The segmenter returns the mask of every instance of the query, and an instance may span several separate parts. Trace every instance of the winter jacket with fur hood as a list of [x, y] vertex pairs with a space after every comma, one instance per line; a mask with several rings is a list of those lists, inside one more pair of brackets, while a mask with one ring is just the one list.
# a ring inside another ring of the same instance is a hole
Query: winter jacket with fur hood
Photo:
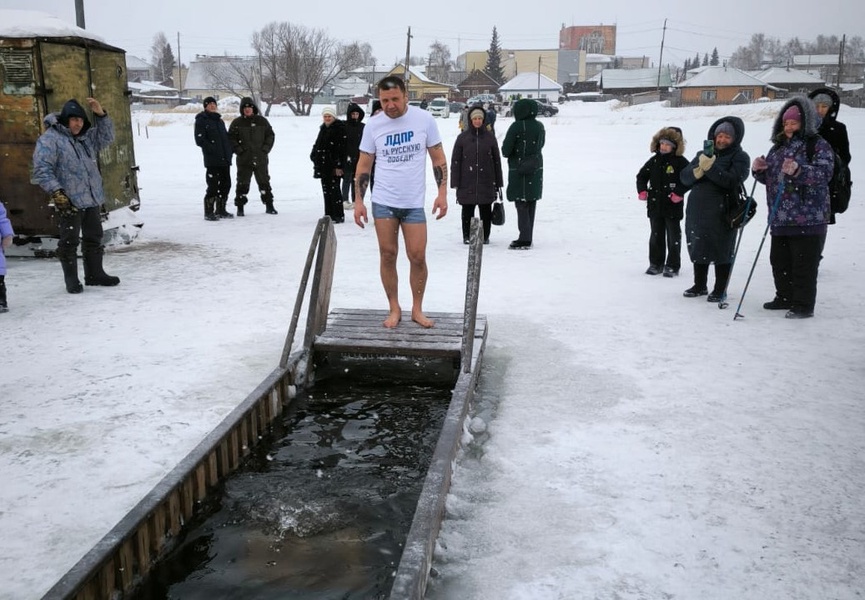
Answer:
[[47, 129], [38, 139], [33, 156], [33, 169], [30, 182], [38, 185], [48, 194], [63, 188], [74, 207], [81, 209], [101, 206], [105, 201], [102, 178], [99, 169], [98, 154], [114, 141], [114, 129], [112, 119], [106, 114], [101, 117], [96, 115], [92, 127], [85, 114], [85, 124], [78, 136], [74, 136], [69, 128], [60, 122], [58, 114], [54, 113], [45, 116], [44, 123]]
[[[777, 210], [771, 222], [771, 235], [817, 235], [825, 233], [830, 216], [830, 201], [828, 184], [834, 169], [834, 157], [832, 149], [828, 142], [821, 138], [817, 138], [813, 158], [809, 160], [807, 154], [807, 138], [817, 135], [819, 117], [812, 102], [804, 97], [800, 96], [789, 99], [782, 107], [774, 121], [772, 132], [773, 146], [766, 155], [767, 169], [753, 173], [756, 180], [766, 185], [768, 212], [770, 217], [773, 203], [778, 200]], [[801, 127], [791, 138], [787, 139], [783, 129], [783, 114], [792, 106], [798, 107], [801, 117]], [[780, 170], [786, 157], [795, 160], [800, 167], [793, 176], [786, 175]]]
[[[363, 121], [366, 112], [356, 103], [350, 103], [346, 111], [346, 155], [345, 170], [353, 173], [359, 159], [359, 147], [365, 125]], [[350, 117], [353, 112], [359, 113], [359, 118], [354, 120]]]
[[[275, 139], [274, 131], [268, 120], [259, 114], [258, 109], [251, 98], [245, 97], [241, 101], [240, 107], [241, 115], [233, 120], [229, 128], [228, 133], [234, 152], [237, 156], [237, 166], [253, 166], [261, 164], [266, 164], [268, 155], [274, 145]], [[252, 106], [253, 113], [249, 118], [243, 115], [244, 106]]]
[[[665, 127], [654, 135], [650, 144], [650, 151], [654, 154], [638, 172], [636, 178], [637, 192], [647, 192], [647, 217], [671, 218], [681, 220], [684, 213], [684, 200], [674, 204], [670, 198], [671, 193], [683, 198], [688, 189], [680, 180], [680, 173], [690, 162], [684, 157], [685, 143], [681, 130], [677, 127]], [[667, 154], [660, 153], [660, 139], [668, 139], [676, 145], [674, 151]]]
[[709, 129], [706, 139], [714, 140], [716, 129], [724, 122], [728, 122], [734, 129], [734, 139], [730, 146], [723, 149], [716, 149], [714, 164], [699, 178], [695, 177], [694, 170], [699, 164], [700, 151], [682, 172], [680, 178], [683, 184], [690, 189], [686, 204], [685, 232], [689, 254], [692, 262], [702, 264], [727, 264], [731, 263], [736, 231], [727, 226], [724, 219], [727, 206], [736, 196], [741, 186], [748, 177], [751, 159], [741, 146], [745, 131], [744, 121], [734, 116], [725, 116], [715, 121]]

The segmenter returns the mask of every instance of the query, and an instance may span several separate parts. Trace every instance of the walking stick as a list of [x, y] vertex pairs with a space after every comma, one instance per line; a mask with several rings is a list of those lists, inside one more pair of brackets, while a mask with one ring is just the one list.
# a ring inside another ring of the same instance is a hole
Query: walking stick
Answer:
[[[744, 224], [739, 230], [730, 268], [723, 292], [718, 303], [718, 309], [726, 309], [729, 305], [727, 301], [727, 293], [736, 259], [744, 231]], [[751, 204], [754, 200], [753, 197], [757, 182], [755, 178], [752, 188], [745, 206], [745, 214], [747, 214]]]
[[744, 318], [740, 311], [760, 254], [771, 225], [778, 208], [784, 190], [785, 182], [782, 180], [779, 184], [779, 188], [773, 203], [767, 222], [767, 224], [747, 279], [736, 310], [733, 319]]

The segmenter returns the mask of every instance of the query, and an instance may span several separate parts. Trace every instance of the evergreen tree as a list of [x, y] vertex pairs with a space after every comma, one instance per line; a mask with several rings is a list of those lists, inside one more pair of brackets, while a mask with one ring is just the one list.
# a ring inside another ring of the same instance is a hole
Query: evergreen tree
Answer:
[[686, 72], [690, 70], [691, 66], [691, 60], [690, 58], [686, 58], [684, 63], [683, 70]]
[[704, 56], [702, 64], [702, 66], [708, 66], [709, 64], [709, 59], [708, 54], [707, 52]]
[[501, 64], [501, 49], [495, 25], [493, 28], [491, 41], [486, 64], [484, 71], [488, 76], [498, 83], [504, 82], [504, 75]]
[[697, 53], [694, 58], [694, 59], [691, 64], [691, 69], [696, 68], [700, 66], [700, 60], [699, 53]]
[[713, 50], [709, 63], [709, 65], [713, 66], [717, 66], [720, 64], [719, 55], [717, 48], [716, 46]]

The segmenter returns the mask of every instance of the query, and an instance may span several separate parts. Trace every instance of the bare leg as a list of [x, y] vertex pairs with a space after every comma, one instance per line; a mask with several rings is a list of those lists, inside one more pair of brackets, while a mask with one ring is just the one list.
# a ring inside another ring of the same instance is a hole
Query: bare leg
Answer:
[[399, 228], [397, 219], [375, 219], [374, 223], [378, 239], [380, 254], [380, 275], [389, 305], [389, 314], [382, 324], [390, 329], [396, 327], [401, 319], [401, 310], [398, 299], [398, 276], [396, 266], [398, 247], [398, 234]]
[[425, 252], [427, 240], [427, 229], [425, 223], [408, 224], [403, 222], [402, 227], [407, 256], [410, 263], [410, 281], [412, 293], [412, 320], [426, 328], [432, 328], [435, 322], [424, 315], [422, 306], [428, 275], [428, 270], [425, 258]]

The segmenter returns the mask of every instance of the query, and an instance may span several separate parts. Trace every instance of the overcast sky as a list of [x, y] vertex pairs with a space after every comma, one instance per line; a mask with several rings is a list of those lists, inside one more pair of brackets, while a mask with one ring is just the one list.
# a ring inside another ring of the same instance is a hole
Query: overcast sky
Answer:
[[[535, 13], [524, 10], [532, 4], [501, 0], [486, 3], [408, 2], [306, 2], [278, 3], [271, 0], [140, 0], [132, 3], [115, 0], [84, 0], [86, 29], [125, 51], [148, 60], [154, 34], [164, 31], [176, 55], [179, 32], [181, 60], [186, 63], [197, 54], [248, 54], [251, 34], [271, 21], [283, 21], [326, 30], [332, 37], [346, 42], [354, 40], [370, 43], [379, 62], [388, 65], [405, 55], [407, 30], [412, 27], [412, 56], [427, 56], [431, 42], [438, 40], [448, 45], [454, 58], [466, 51], [488, 49], [493, 26], [497, 27], [502, 47], [520, 49], [550, 49], [558, 46], [558, 32], [563, 25], [617, 24], [617, 54], [625, 56], [649, 56], [656, 65], [661, 41], [665, 36], [664, 63], [682, 64], [686, 58], [711, 52], [716, 46], [723, 59], [748, 41], [753, 33], [762, 33], [785, 41], [797, 35], [803, 42], [815, 39], [817, 35], [865, 35], [865, 24], [852, 29], [850, 23], [864, 24], [862, 6], [855, 0], [823, 0], [817, 4], [729, 0], [725, 2], [663, 2], [639, 0], [589, 3], [555, 0], [537, 4]], [[0, 0], [0, 7], [45, 11], [75, 24], [75, 0]]]

